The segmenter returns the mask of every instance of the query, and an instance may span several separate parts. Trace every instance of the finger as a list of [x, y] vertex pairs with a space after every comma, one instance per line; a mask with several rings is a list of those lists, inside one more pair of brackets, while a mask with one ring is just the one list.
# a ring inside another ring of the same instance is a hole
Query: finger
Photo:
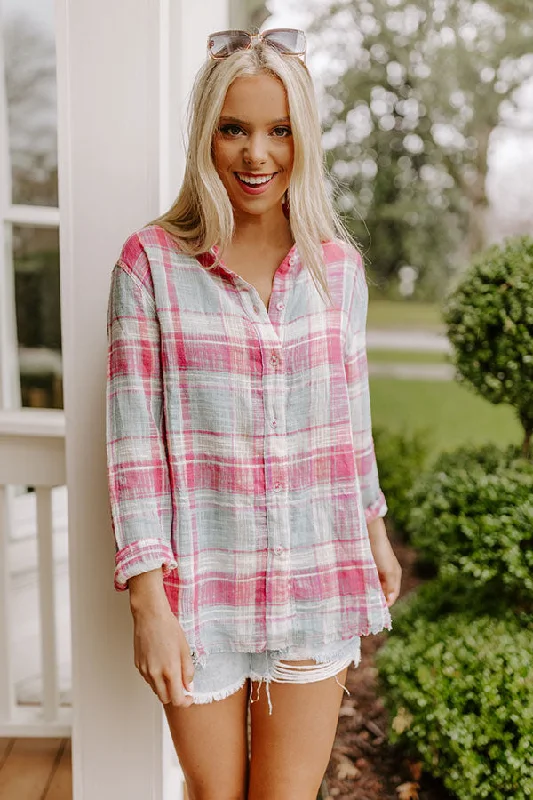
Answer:
[[154, 691], [163, 705], [168, 704], [170, 701], [169, 692], [165, 681], [162, 675], [158, 675], [157, 677], [152, 677], [152, 687]]
[[390, 606], [394, 603], [398, 596], [398, 592], [399, 591], [395, 590], [390, 592], [386, 595], [387, 601], [387, 605]]
[[195, 690], [191, 687], [194, 677], [195, 669], [194, 664], [189, 654], [181, 658], [181, 672], [183, 685], [190, 691]]
[[176, 671], [167, 681], [169, 688], [169, 696], [171, 705], [188, 707], [193, 701], [192, 697], [188, 696], [184, 693], [184, 688], [182, 682], [182, 676], [180, 671]]

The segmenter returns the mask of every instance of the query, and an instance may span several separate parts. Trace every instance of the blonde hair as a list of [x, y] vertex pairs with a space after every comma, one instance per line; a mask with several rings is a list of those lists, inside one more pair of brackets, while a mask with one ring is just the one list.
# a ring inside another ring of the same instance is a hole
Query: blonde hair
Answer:
[[216, 244], [221, 252], [230, 244], [234, 233], [234, 214], [227, 192], [215, 168], [212, 156], [212, 144], [228, 88], [236, 78], [267, 73], [281, 81], [287, 93], [294, 146], [294, 161], [289, 190], [291, 232], [303, 263], [309, 270], [317, 287], [321, 287], [331, 302], [322, 256], [322, 242], [339, 238], [354, 244], [337, 214], [327, 190], [324, 157], [321, 141], [321, 129], [311, 76], [302, 61], [297, 57], [280, 55], [271, 45], [259, 42], [248, 50], [238, 51], [223, 60], [208, 60], [197, 73], [189, 103], [188, 145], [185, 173], [178, 197], [169, 210], [148, 224], [160, 225], [176, 241], [181, 251], [194, 256], [211, 249]]

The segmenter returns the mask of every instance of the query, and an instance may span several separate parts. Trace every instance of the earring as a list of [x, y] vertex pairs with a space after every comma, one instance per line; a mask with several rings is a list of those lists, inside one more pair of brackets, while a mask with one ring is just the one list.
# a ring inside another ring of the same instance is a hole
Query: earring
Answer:
[[290, 217], [290, 201], [289, 190], [287, 189], [283, 196], [282, 203], [282, 210], [284, 215], [288, 220]]

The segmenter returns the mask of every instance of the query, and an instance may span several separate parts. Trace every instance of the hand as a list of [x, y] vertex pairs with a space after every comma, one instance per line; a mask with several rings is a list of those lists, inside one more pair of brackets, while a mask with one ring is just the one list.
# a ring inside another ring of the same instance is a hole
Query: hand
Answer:
[[160, 568], [131, 577], [128, 583], [130, 595], [130, 605], [134, 621], [134, 647], [135, 665], [139, 671], [163, 704], [190, 706], [193, 702], [192, 698], [183, 692], [193, 690], [194, 667], [185, 635], [178, 621], [171, 610], [163, 588], [162, 570]]
[[377, 518], [368, 524], [369, 538], [373, 556], [376, 564], [381, 585], [386, 601], [388, 607], [392, 606], [398, 597], [400, 592], [402, 569], [395, 555], [387, 535], [385, 524], [382, 518]]
[[134, 617], [134, 649], [135, 665], [143, 677], [164, 705], [169, 704], [187, 707], [193, 703], [192, 698], [183, 692], [193, 690], [194, 667], [185, 635], [181, 626], [171, 610], [163, 608], [156, 611], [137, 613]]

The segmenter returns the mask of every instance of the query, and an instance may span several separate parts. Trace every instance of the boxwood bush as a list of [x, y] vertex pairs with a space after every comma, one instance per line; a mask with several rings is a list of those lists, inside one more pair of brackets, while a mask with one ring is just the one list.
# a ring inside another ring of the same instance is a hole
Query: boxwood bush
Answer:
[[523, 455], [531, 456], [531, 440], [533, 429], [533, 237], [518, 237], [506, 241], [504, 246], [495, 245], [478, 256], [459, 284], [447, 299], [444, 309], [444, 320], [447, 325], [449, 339], [453, 347], [455, 363], [459, 379], [494, 404], [507, 403], [515, 408], [524, 430]]
[[399, 742], [420, 759], [430, 773], [441, 778], [445, 786], [461, 800], [488, 798], [492, 800], [529, 800], [533, 795], [533, 674], [531, 668], [531, 655], [533, 651], [533, 624], [530, 618], [510, 614], [497, 618], [485, 615], [474, 619], [468, 614], [452, 613], [434, 622], [421, 618], [413, 620], [409, 636], [390, 637], [376, 655], [382, 693], [391, 718], [390, 742]]
[[406, 538], [405, 530], [409, 516], [409, 508], [408, 495], [416, 481], [420, 478], [427, 460], [429, 451], [428, 442], [430, 433], [422, 430], [407, 434], [398, 433], [376, 426], [372, 430], [379, 471], [380, 485], [387, 499], [388, 511], [388, 517], [392, 519], [397, 531]]
[[[428, 480], [432, 482], [432, 475], [436, 472], [455, 472], [462, 469], [468, 471], [473, 468], [482, 467], [488, 474], [502, 467], [509, 466], [521, 458], [521, 452], [519, 446], [511, 445], [503, 448], [492, 443], [478, 445], [463, 445], [451, 451], [442, 452], [433, 463], [432, 467], [428, 472]], [[421, 486], [420, 480], [416, 483]]]
[[[516, 599], [510, 608], [506, 598], [487, 587], [473, 590], [467, 581], [460, 582], [439, 576], [434, 579], [421, 583], [395, 603], [391, 609], [394, 637], [401, 636], [409, 638], [417, 620], [423, 619], [429, 622], [436, 622], [449, 614], [461, 612], [464, 618], [475, 619], [486, 614], [498, 617], [512, 609], [517, 613], [521, 613], [524, 620], [528, 619], [527, 612], [528, 610], [520, 600]], [[530, 613], [530, 617], [533, 622], [533, 608]]]
[[481, 451], [470, 451], [442, 456], [413, 489], [410, 495], [410, 514], [408, 526], [412, 542], [425, 561], [433, 564], [438, 575], [452, 584], [465, 585], [476, 591], [483, 590], [497, 593], [507, 605], [519, 599], [529, 605], [533, 600], [533, 464], [525, 459], [516, 458], [513, 448], [503, 452], [499, 458], [496, 450], [486, 448]]

